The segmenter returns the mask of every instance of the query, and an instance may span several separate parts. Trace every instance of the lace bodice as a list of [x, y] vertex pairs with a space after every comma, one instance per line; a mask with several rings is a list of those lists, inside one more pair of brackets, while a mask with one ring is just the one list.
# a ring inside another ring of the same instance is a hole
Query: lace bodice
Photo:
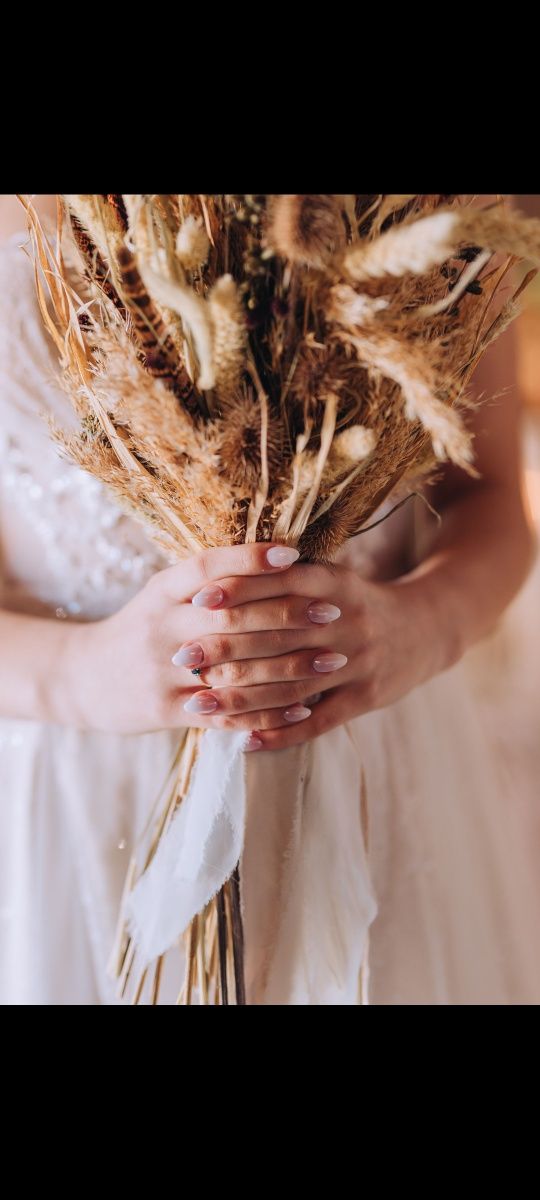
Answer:
[[142, 525], [124, 513], [100, 482], [67, 461], [51, 438], [47, 422], [48, 415], [68, 429], [75, 422], [69, 403], [59, 386], [57, 353], [42, 323], [35, 295], [32, 263], [23, 248], [28, 237], [22, 232], [0, 246], [0, 596], [2, 606], [27, 611], [52, 610], [58, 617], [83, 615], [94, 619], [116, 610], [135, 593], [152, 573], [168, 565], [162, 553], [153, 545]]

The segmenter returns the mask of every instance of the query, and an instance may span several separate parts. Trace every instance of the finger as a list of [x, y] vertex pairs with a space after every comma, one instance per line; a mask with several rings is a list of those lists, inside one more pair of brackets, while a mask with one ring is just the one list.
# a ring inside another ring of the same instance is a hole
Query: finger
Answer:
[[[204, 684], [211, 688], [223, 689], [233, 687], [251, 688], [255, 686], [306, 680], [312, 680], [313, 690], [319, 690], [319, 684], [326, 688], [332, 685], [330, 679], [336, 672], [346, 666], [347, 660], [346, 656], [337, 654], [331, 650], [314, 647], [282, 655], [241, 659], [222, 663], [214, 667], [204, 668]], [[322, 675], [327, 676], [326, 683], [321, 684]]]
[[231, 663], [239, 660], [264, 658], [285, 654], [290, 654], [301, 649], [317, 648], [321, 647], [326, 632], [319, 626], [313, 624], [310, 628], [300, 629], [282, 629], [263, 632], [243, 633], [237, 635], [215, 634], [184, 643], [170, 658], [174, 666], [188, 669], [199, 668], [207, 672], [221, 664]]
[[185, 713], [206, 716], [219, 713], [224, 716], [239, 714], [277, 707], [285, 708], [298, 702], [302, 703], [315, 690], [322, 692], [335, 685], [335, 674], [331, 680], [329, 671], [326, 675], [318, 675], [316, 690], [313, 676], [307, 679], [275, 684], [255, 685], [251, 687], [229, 687], [209, 689], [194, 692], [184, 704]]
[[339, 687], [330, 692], [317, 704], [312, 709], [310, 717], [303, 721], [290, 724], [285, 723], [272, 729], [261, 724], [254, 726], [251, 737], [246, 744], [245, 748], [247, 752], [271, 751], [283, 749], [311, 740], [344, 723], [354, 712], [351, 690], [346, 687]]
[[253, 543], [207, 550], [191, 557], [161, 573], [161, 579], [166, 591], [176, 601], [188, 600], [208, 586], [215, 585], [217, 580], [229, 576], [254, 576], [262, 574], [283, 573], [299, 558], [299, 552], [292, 547], [270, 543]]
[[234, 731], [245, 731], [248, 736], [255, 728], [259, 732], [283, 727], [288, 728], [294, 724], [305, 723], [311, 716], [312, 710], [309, 706], [299, 702], [281, 707], [257, 710], [248, 713], [234, 714], [217, 714], [207, 719], [211, 722], [213, 727]]
[[[226, 729], [232, 731], [245, 731], [247, 738], [255, 726], [259, 730], [271, 730], [284, 727], [288, 728], [293, 724], [306, 721], [310, 716], [312, 711], [310, 707], [299, 702], [293, 704], [269, 709], [262, 709], [254, 712], [235, 714], [226, 714], [220, 711], [204, 714], [189, 714], [189, 726], [194, 728], [209, 729]], [[172, 723], [173, 727], [185, 725], [185, 714], [181, 713], [183, 720]]]
[[[301, 563], [294, 565], [284, 573], [283, 569], [259, 575], [225, 576], [217, 578], [211, 585], [206, 585], [191, 598], [196, 607], [211, 608], [231, 607], [281, 595], [285, 589], [291, 595], [302, 595], [315, 601], [338, 601], [339, 608], [339, 595], [343, 593], [343, 578], [330, 568]], [[326, 620], [336, 619], [329, 615]]]
[[[192, 631], [191, 637], [185, 640], [201, 643], [201, 639], [215, 634], [236, 635], [274, 630], [311, 630], [321, 627], [320, 622], [312, 620], [312, 602], [309, 598], [284, 594], [271, 599], [258, 601], [249, 604], [228, 608], [220, 608], [215, 610], [196, 608], [185, 604], [179, 612], [172, 611], [168, 620], [169, 628], [177, 621], [185, 639], [186, 628]], [[332, 624], [340, 621], [338, 616]]]

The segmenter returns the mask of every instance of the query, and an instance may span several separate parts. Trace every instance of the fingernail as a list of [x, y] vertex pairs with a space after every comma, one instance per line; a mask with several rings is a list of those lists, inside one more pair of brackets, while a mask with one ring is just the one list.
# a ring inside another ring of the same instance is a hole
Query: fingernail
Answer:
[[219, 586], [213, 585], [203, 587], [192, 599], [192, 604], [198, 607], [212, 608], [217, 607], [224, 602], [224, 592]]
[[311, 709], [300, 704], [296, 704], [283, 712], [284, 720], [290, 723], [293, 723], [305, 720], [311, 715]]
[[184, 710], [191, 713], [195, 713], [201, 715], [207, 715], [215, 711], [218, 707], [218, 702], [212, 694], [204, 693], [198, 693], [190, 698], [184, 705]]
[[328, 652], [319, 654], [313, 661], [313, 666], [315, 670], [321, 673], [330, 672], [344, 667], [348, 661], [347, 656], [337, 653]]
[[314, 602], [309, 605], [308, 610], [308, 616], [311, 621], [317, 624], [326, 624], [337, 620], [341, 615], [341, 610], [336, 606], [332, 604], [324, 602]]
[[288, 567], [299, 558], [299, 551], [290, 547], [282, 546], [277, 546], [272, 548], [266, 553], [266, 558], [269, 565], [273, 567], [283, 568]]
[[180, 649], [175, 653], [171, 660], [174, 666], [195, 667], [202, 663], [204, 656], [203, 648], [198, 644], [191, 644]]
[[243, 748], [245, 752], [255, 751], [263, 748], [263, 741], [258, 735], [251, 732]]

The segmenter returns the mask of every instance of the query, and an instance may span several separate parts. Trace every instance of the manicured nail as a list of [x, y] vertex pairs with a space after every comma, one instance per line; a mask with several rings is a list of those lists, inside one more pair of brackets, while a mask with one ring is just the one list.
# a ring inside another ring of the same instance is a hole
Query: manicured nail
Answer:
[[197, 607], [214, 608], [222, 604], [224, 599], [224, 592], [219, 586], [213, 585], [209, 585], [200, 590], [192, 599], [192, 604]]
[[320, 702], [322, 697], [322, 693], [317, 693], [307, 698], [307, 704], [312, 706]]
[[293, 723], [305, 720], [311, 715], [311, 709], [300, 704], [296, 704], [284, 711], [284, 720], [290, 723]]
[[290, 547], [282, 546], [277, 546], [272, 548], [266, 553], [266, 558], [269, 565], [276, 568], [283, 568], [288, 567], [299, 558], [299, 551]]
[[184, 705], [184, 710], [190, 713], [195, 713], [201, 715], [208, 715], [213, 712], [218, 708], [218, 702], [214, 696], [208, 693], [202, 692], [191, 697]]
[[174, 666], [195, 667], [202, 663], [204, 656], [203, 648], [198, 644], [192, 644], [179, 649], [174, 655], [171, 660]]
[[245, 752], [249, 752], [259, 750], [263, 747], [263, 742], [261, 738], [255, 733], [251, 733], [248, 738], [243, 748]]
[[347, 656], [337, 653], [328, 652], [319, 654], [313, 661], [313, 666], [315, 670], [321, 673], [330, 672], [344, 667], [348, 661]]
[[326, 624], [337, 620], [341, 615], [341, 610], [336, 606], [332, 604], [324, 602], [312, 602], [308, 608], [308, 618], [313, 622], [317, 624]]

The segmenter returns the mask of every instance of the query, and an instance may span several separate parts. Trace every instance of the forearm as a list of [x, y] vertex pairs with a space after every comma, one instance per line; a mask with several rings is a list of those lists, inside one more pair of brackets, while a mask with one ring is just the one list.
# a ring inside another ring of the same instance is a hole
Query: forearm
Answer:
[[77, 635], [77, 626], [55, 620], [30, 617], [0, 610], [0, 717], [69, 723], [72, 662], [72, 644]]
[[443, 507], [441, 528], [425, 558], [411, 573], [397, 581], [397, 585], [406, 588], [408, 597], [417, 601], [427, 629], [431, 629], [434, 648], [440, 659], [435, 669], [443, 669], [459, 659], [466, 649], [491, 631], [527, 576], [534, 556], [534, 540], [523, 510], [518, 490], [500, 483], [492, 482], [474, 485]]
[[469, 423], [474, 434], [475, 464], [479, 473], [479, 480], [470, 480], [456, 469], [449, 466], [434, 492], [433, 501], [442, 518], [441, 525], [423, 555], [419, 566], [400, 582], [411, 596], [418, 595], [433, 639], [434, 650], [442, 659], [442, 669], [456, 660], [470, 645], [490, 632], [526, 577], [534, 556], [534, 541], [522, 503], [520, 483], [520, 401], [514, 331], [510, 329], [492, 345], [476, 370], [471, 390], [471, 398], [486, 401], [470, 413]]

